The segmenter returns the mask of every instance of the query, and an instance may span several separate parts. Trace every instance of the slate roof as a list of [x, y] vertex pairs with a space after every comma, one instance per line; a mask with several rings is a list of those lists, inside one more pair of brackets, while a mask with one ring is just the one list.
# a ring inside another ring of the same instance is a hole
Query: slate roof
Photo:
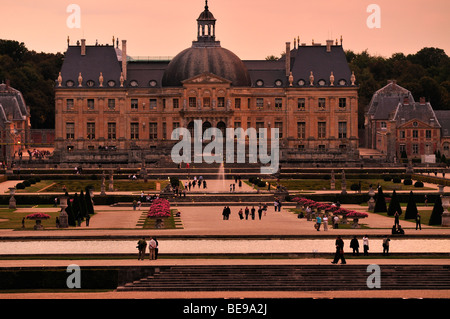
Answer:
[[450, 137], [450, 110], [438, 110], [440, 111], [435, 111], [436, 116], [441, 126], [442, 134], [443, 137]]
[[414, 99], [411, 92], [400, 86], [394, 81], [392, 81], [384, 87], [375, 92], [369, 104], [368, 113], [374, 120], [387, 120], [390, 118], [390, 114], [395, 111], [399, 104], [403, 102], [406, 96], [410, 102], [410, 103], [414, 103]]
[[422, 104], [417, 102], [407, 104], [401, 103], [399, 104], [395, 114], [394, 119], [400, 125], [412, 120], [417, 120], [429, 125], [433, 127], [440, 127], [440, 124], [432, 107], [430, 103], [426, 103]]
[[21, 93], [17, 90], [11, 87], [7, 88], [6, 84], [0, 84], [0, 123], [8, 122], [8, 115], [11, 114], [12, 116], [12, 120], [25, 120], [29, 115], [24, 99]]
[[107, 86], [108, 81], [112, 80], [116, 82], [116, 87], [120, 87], [121, 62], [119, 62], [116, 50], [113, 46], [86, 46], [86, 55], [82, 56], [81, 53], [81, 46], [69, 46], [65, 54], [64, 61], [61, 70], [62, 82], [62, 86], [66, 88], [67, 81], [72, 80], [74, 83], [73, 89], [78, 87], [78, 76], [80, 71], [83, 79], [83, 87], [86, 87], [86, 82], [90, 80], [94, 81], [95, 83], [94, 87], [99, 87], [99, 78], [101, 71], [104, 79], [103, 85]]

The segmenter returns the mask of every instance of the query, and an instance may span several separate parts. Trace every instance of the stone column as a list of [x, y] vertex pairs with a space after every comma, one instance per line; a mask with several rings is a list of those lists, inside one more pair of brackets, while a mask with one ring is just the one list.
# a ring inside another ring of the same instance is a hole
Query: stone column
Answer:
[[58, 199], [60, 200], [61, 211], [59, 217], [59, 222], [60, 228], [68, 228], [68, 215], [66, 211], [67, 205], [68, 207], [67, 200], [70, 199], [66, 196], [62, 196]]
[[14, 197], [16, 188], [15, 187], [11, 187], [9, 188], [11, 197], [10, 196], [9, 205], [9, 209], [16, 209], [16, 199]]
[[441, 226], [446, 227], [450, 227], [450, 213], [448, 210], [448, 209], [450, 205], [450, 196], [442, 196], [442, 203], [443, 209]]

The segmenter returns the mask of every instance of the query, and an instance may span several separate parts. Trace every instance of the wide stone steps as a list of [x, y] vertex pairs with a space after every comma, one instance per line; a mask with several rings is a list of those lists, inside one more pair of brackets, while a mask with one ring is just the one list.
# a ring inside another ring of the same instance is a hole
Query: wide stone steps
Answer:
[[[367, 279], [372, 273], [367, 271], [367, 266], [361, 265], [342, 265], [272, 266], [263, 265], [259, 266], [175, 266], [161, 270], [152, 275], [116, 288], [120, 291], [250, 291], [335, 290], [368, 290]], [[435, 265], [381, 265], [381, 289], [389, 290], [410, 289], [450, 289], [450, 275], [449, 266]]]

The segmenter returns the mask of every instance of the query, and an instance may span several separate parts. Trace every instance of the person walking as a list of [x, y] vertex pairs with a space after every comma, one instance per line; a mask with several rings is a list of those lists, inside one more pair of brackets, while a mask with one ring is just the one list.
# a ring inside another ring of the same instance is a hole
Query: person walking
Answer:
[[322, 220], [323, 226], [324, 231], [327, 231], [328, 229], [328, 216], [326, 215], [325, 214]]
[[143, 238], [139, 240], [137, 244], [138, 252], [138, 260], [144, 260], [146, 248], [147, 247], [147, 243], [144, 237]]
[[332, 262], [332, 264], [337, 264], [339, 260], [341, 260], [341, 264], [346, 264], [346, 261], [344, 255], [344, 243], [341, 237], [341, 236], [338, 235], [335, 242], [336, 251], [334, 259]]
[[339, 219], [338, 215], [335, 215], [333, 218], [333, 227], [334, 229], [338, 229], [339, 223]]
[[367, 235], [366, 234], [363, 238], [363, 242], [364, 256], [368, 256], [369, 246], [369, 240]]
[[253, 206], [251, 210], [251, 216], [252, 220], [255, 220], [255, 207]]
[[87, 214], [86, 219], [86, 227], [89, 227], [90, 220], [90, 216], [91, 215]]
[[389, 236], [385, 236], [383, 239], [382, 243], [383, 251], [383, 256], [388, 256], [389, 254], [389, 246], [390, 238]]
[[249, 209], [250, 208], [246, 207], [244, 212], [245, 214], [245, 219], [248, 220], [249, 213]]
[[243, 220], [244, 219], [243, 215], [243, 211], [242, 208], [241, 208], [238, 213], [240, 219]]
[[223, 220], [226, 220], [227, 218], [227, 209], [225, 205], [222, 212], [223, 218]]
[[153, 237], [152, 237], [150, 241], [149, 242], [149, 260], [154, 260], [155, 258], [156, 242]]
[[322, 220], [319, 214], [316, 219], [316, 230], [319, 231], [320, 231], [320, 227], [322, 222]]
[[421, 216], [419, 212], [417, 212], [416, 219], [416, 231], [419, 228], [421, 231]]
[[260, 205], [258, 209], [258, 215], [260, 221], [262, 216], [263, 210], [263, 209]]
[[350, 243], [350, 249], [351, 247], [353, 251], [353, 255], [355, 256], [359, 256], [359, 243], [356, 236], [354, 236]]
[[158, 246], [159, 246], [158, 241], [156, 237], [153, 237], [154, 240], [156, 244], [155, 251], [155, 260], [159, 259], [158, 258], [159, 249]]
[[394, 215], [394, 226], [399, 226], [399, 214], [397, 210]]

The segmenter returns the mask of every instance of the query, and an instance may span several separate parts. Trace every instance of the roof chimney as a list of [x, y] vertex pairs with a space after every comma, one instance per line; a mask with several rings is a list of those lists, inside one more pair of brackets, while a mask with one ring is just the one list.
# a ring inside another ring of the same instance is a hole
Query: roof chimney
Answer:
[[326, 40], [326, 52], [331, 52], [331, 47], [333, 44], [333, 40]]
[[404, 99], [403, 104], [408, 105], [409, 105], [409, 98], [408, 97], [404, 97]]
[[127, 62], [126, 45], [127, 40], [122, 40], [122, 69], [124, 80], [128, 79], [127, 78]]
[[425, 97], [420, 97], [420, 105], [425, 105], [426, 103]]
[[286, 77], [289, 77], [290, 73], [290, 62], [291, 58], [290, 53], [291, 52], [290, 47], [290, 42], [286, 42], [286, 53], [285, 57], [286, 61], [285, 60], [286, 66], [285, 64], [286, 72]]
[[81, 56], [85, 56], [86, 54], [86, 41], [85, 39], [81, 39]]

